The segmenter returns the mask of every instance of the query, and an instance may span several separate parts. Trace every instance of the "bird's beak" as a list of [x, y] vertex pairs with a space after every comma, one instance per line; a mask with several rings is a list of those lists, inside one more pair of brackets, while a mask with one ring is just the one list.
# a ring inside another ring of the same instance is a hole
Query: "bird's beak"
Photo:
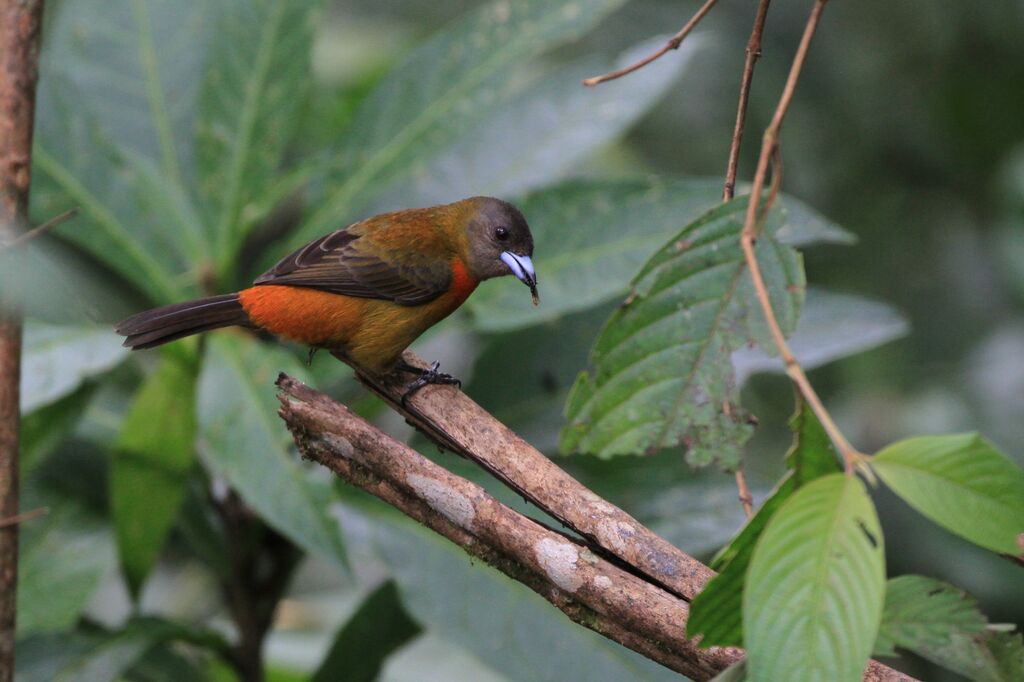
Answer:
[[539, 296], [537, 290], [537, 278], [531, 257], [506, 251], [500, 254], [501, 260], [508, 266], [513, 274], [521, 281], [529, 287], [532, 295], [534, 305], [539, 304]]

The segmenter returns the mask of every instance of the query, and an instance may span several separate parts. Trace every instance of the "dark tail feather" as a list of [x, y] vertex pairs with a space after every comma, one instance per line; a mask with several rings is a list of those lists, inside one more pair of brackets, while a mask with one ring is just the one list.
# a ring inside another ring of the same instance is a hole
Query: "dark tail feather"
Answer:
[[116, 331], [127, 337], [123, 345], [134, 350], [150, 348], [194, 334], [232, 325], [249, 326], [249, 319], [241, 304], [237, 293], [233, 293], [185, 302], [145, 311], [125, 319], [117, 325]]

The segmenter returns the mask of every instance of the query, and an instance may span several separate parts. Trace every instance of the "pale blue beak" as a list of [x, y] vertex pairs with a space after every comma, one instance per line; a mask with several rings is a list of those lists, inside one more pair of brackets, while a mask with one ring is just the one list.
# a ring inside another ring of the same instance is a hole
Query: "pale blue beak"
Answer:
[[537, 278], [531, 257], [517, 254], [507, 251], [500, 254], [501, 260], [509, 267], [511, 271], [516, 277], [530, 288], [533, 304], [538, 305], [539, 301], [539, 297], [537, 289]]

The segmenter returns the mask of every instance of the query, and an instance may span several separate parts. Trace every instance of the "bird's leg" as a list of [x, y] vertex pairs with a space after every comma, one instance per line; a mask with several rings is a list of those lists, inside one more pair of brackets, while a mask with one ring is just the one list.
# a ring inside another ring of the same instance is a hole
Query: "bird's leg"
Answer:
[[313, 360], [315, 355], [320, 349], [319, 347], [309, 347], [306, 363], [305, 363], [307, 367], [311, 366]]
[[416, 379], [408, 385], [406, 390], [401, 399], [403, 405], [418, 391], [425, 386], [431, 384], [441, 384], [454, 385], [461, 388], [461, 381], [453, 376], [438, 371], [440, 362], [433, 362], [428, 370], [408, 364], [404, 361], [400, 361], [396, 367], [397, 370], [416, 375]]

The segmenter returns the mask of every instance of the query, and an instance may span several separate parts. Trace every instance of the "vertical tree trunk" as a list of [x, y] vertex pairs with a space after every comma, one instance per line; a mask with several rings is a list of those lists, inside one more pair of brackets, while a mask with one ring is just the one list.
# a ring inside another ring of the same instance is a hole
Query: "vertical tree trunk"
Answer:
[[[0, 248], [13, 239], [26, 221], [30, 175], [31, 148], [43, 0], [0, 0]], [[13, 301], [4, 301], [0, 291], [0, 519], [18, 514], [19, 391], [21, 352], [21, 318]], [[13, 679], [16, 600], [18, 525], [13, 522], [0, 529], [0, 682], [9, 682]]]

